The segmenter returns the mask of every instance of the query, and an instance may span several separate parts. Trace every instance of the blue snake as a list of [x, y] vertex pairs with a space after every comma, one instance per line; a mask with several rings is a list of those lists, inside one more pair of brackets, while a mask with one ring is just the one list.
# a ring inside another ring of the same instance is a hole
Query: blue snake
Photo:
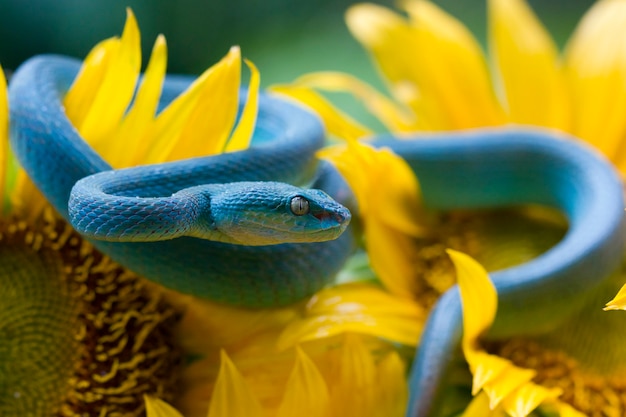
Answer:
[[[324, 145], [324, 131], [318, 119], [302, 108], [266, 94], [261, 96], [256, 130], [249, 150], [208, 157], [114, 171], [77, 133], [65, 115], [61, 100], [79, 70], [79, 62], [65, 57], [43, 56], [29, 60], [16, 71], [9, 86], [11, 146], [23, 167], [53, 206], [100, 250], [135, 272], [179, 291], [245, 307], [263, 307], [284, 305], [306, 297], [329, 283], [355, 248], [357, 242], [346, 206], [358, 220], [358, 207], [347, 184], [332, 166], [315, 160], [314, 152]], [[502, 336], [539, 330], [546, 322], [547, 310], [553, 318], [556, 305], [563, 316], [576, 307], [576, 296], [597, 286], [620, 262], [623, 251], [624, 205], [621, 179], [597, 152], [571, 138], [559, 137], [537, 130], [512, 127], [431, 135], [412, 140], [383, 136], [373, 139], [373, 145], [390, 148], [406, 160], [419, 178], [425, 206], [432, 209], [485, 208], [534, 203], [555, 207], [567, 215], [570, 227], [562, 241], [549, 251], [526, 264], [490, 274], [499, 294], [499, 313], [492, 333]], [[411, 374], [411, 396], [408, 416], [427, 416], [434, 410], [446, 370], [458, 346], [461, 333], [461, 307], [457, 288], [444, 294], [429, 318]], [[169, 78], [166, 82], [160, 105], [165, 106], [189, 84], [189, 79]], [[280, 229], [263, 225], [281, 223]]]
[[[336, 239], [326, 242], [244, 245], [232, 243], [246, 236], [221, 234], [216, 228], [221, 221], [237, 223], [231, 229], [238, 229], [245, 235], [247, 228], [271, 212], [277, 218], [270, 224], [300, 229], [301, 233], [292, 233], [291, 243], [304, 236], [315, 241], [315, 231], [321, 231], [330, 239], [339, 235], [349, 219], [349, 212], [321, 193], [277, 183], [306, 184], [316, 188], [324, 188], [338, 200], [350, 202], [351, 194], [345, 184], [337, 181], [329, 164], [319, 165], [313, 154], [324, 144], [324, 132], [319, 120], [303, 109], [268, 96], [261, 97], [256, 131], [249, 150], [171, 163], [115, 171], [88, 145], [82, 140], [65, 115], [61, 100], [79, 70], [80, 62], [68, 58], [47, 56], [30, 59], [14, 73], [9, 88], [11, 146], [21, 164], [49, 201], [64, 218], [82, 228], [97, 248], [132, 270], [155, 281], [183, 292], [231, 304], [253, 307], [286, 305], [312, 294], [330, 282], [354, 248], [353, 233], [343, 233]], [[164, 106], [189, 84], [189, 80], [174, 79], [165, 85], [161, 100]], [[109, 209], [99, 224], [86, 210], [99, 196]], [[239, 202], [247, 217], [235, 216], [229, 207], [242, 193], [228, 193], [234, 188], [248, 190], [246, 197]], [[289, 212], [295, 196], [309, 202], [308, 215], [296, 216]], [[210, 205], [210, 187], [224, 190]], [[194, 237], [201, 233], [214, 235], [218, 240], [207, 240]], [[121, 223], [130, 226], [115, 237], [113, 233], [120, 230]], [[151, 241], [168, 233], [172, 239]], [[262, 195], [262, 188], [273, 191], [273, 196]], [[302, 130], [307, 132], [307, 137], [299, 137]], [[283, 236], [285, 231], [269, 231]], [[210, 210], [202, 212], [203, 205]]]

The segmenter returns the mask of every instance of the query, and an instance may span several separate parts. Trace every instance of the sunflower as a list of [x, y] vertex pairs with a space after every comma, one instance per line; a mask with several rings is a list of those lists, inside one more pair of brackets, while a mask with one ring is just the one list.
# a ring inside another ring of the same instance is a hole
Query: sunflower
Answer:
[[0, 414], [8, 416], [43, 415], [139, 415], [144, 407], [140, 398], [145, 392], [171, 399], [181, 356], [174, 338], [174, 329], [181, 313], [144, 281], [98, 252], [59, 218], [18, 168], [8, 149], [8, 114], [6, 85], [3, 77], [0, 85], [1, 159], [0, 173], [2, 187], [3, 211], [0, 220], [0, 247], [2, 283], [0, 291], [0, 350], [3, 358], [0, 374]]
[[[532, 349], [534, 345], [519, 341], [508, 347], [509, 357], [505, 358], [486, 351], [481, 344], [481, 337], [489, 328], [493, 322], [497, 311], [497, 294], [484, 268], [469, 256], [455, 251], [448, 251], [456, 267], [463, 308], [463, 335], [462, 348], [473, 375], [472, 394], [478, 394], [463, 413], [464, 417], [479, 416], [505, 416], [520, 417], [528, 415], [538, 407], [557, 413], [561, 416], [581, 417], [590, 414], [582, 413], [567, 403], [560, 400], [565, 388], [556, 384], [548, 388], [532, 380], [537, 379], [548, 378], [559, 379], [559, 371], [574, 373], [578, 371], [574, 362], [558, 363], [564, 357], [554, 352], [552, 357], [546, 352], [540, 352]], [[548, 366], [540, 371], [520, 366], [519, 361], [533, 362], [541, 360]], [[590, 385], [584, 374], [578, 376], [579, 389], [584, 389], [585, 385]], [[604, 408], [605, 415], [615, 414]], [[567, 370], [568, 365], [573, 368]]]
[[[387, 130], [401, 137], [406, 133], [448, 131], [515, 124], [536, 126], [563, 131], [583, 139], [604, 154], [624, 176], [626, 169], [623, 152], [626, 122], [622, 116], [625, 94], [624, 40], [619, 35], [626, 20], [626, 2], [622, 0], [601, 0], [595, 3], [582, 19], [562, 53], [527, 4], [521, 0], [489, 0], [489, 60], [485, 56], [479, 43], [462, 23], [427, 0], [407, 0], [400, 3], [406, 15], [372, 4], [358, 4], [347, 10], [346, 19], [350, 31], [372, 56], [388, 88], [390, 97], [348, 74], [333, 72], [306, 74], [289, 85], [276, 86], [276, 90], [293, 97], [318, 110], [331, 133], [350, 142], [373, 135], [375, 131], [336, 108], [321, 93], [348, 92], [363, 103]], [[599, 307], [618, 291], [623, 276], [619, 271], [581, 301], [581, 308], [546, 334], [523, 335], [507, 339], [481, 338], [480, 347], [486, 355], [473, 355], [463, 346], [475, 380], [489, 375], [489, 379], [474, 383], [474, 393], [485, 392], [466, 410], [467, 415], [527, 415], [546, 399], [547, 404], [541, 412], [565, 415], [623, 415], [626, 409], [624, 402], [624, 344], [619, 315], [603, 313]], [[529, 237], [523, 230], [513, 230], [512, 216], [520, 213], [510, 213], [502, 222], [494, 214], [464, 213], [465, 219], [480, 220], [493, 226], [493, 230], [464, 225], [456, 228], [453, 248], [469, 254], [488, 270], [500, 269], [515, 256], [523, 253], [515, 243], [525, 240], [538, 243], [552, 233], [552, 244], [559, 240], [556, 223], [539, 225]], [[625, 287], [607, 304], [606, 309], [626, 309]], [[449, 392], [466, 385], [453, 376], [447, 382]], [[468, 401], [467, 397], [446, 411], [459, 413]], [[533, 207], [533, 214], [546, 220], [546, 212]], [[523, 370], [500, 374], [504, 366]], [[375, 253], [370, 252], [371, 264], [376, 270]], [[414, 244], [418, 239], [414, 236], [406, 240]], [[422, 218], [427, 230], [434, 230]], [[416, 256], [413, 248], [406, 256]], [[477, 363], [475, 357], [487, 359]]]
[[[366, 143], [376, 132], [335, 107], [321, 92], [348, 92], [361, 102], [391, 132], [401, 137], [406, 133], [500, 125], [507, 122], [503, 106], [499, 104], [489, 82], [485, 61], [478, 44], [463, 26], [429, 1], [408, 1], [403, 3], [411, 17], [410, 21], [379, 5], [359, 4], [351, 7], [346, 14], [349, 29], [372, 54], [390, 88], [392, 99], [349, 74], [330, 72], [306, 74], [290, 84], [271, 86], [272, 91], [306, 104], [321, 116], [330, 134], [345, 143], [319, 151], [319, 156], [329, 160], [338, 167], [357, 195], [365, 245], [370, 266], [388, 289], [399, 296], [414, 299], [428, 311], [443, 292], [454, 284], [453, 268], [445, 252], [445, 248], [453, 248], [475, 257], [490, 270], [502, 269], [528, 261], [555, 245], [566, 234], [567, 222], [559, 213], [537, 206], [500, 210], [433, 213], [421, 207], [419, 183], [407, 165], [389, 151], [371, 149]], [[426, 58], [421, 62], [419, 53], [406, 52], [423, 50]]]
[[304, 409], [313, 416], [400, 416], [404, 415], [408, 394], [406, 370], [421, 328], [416, 324], [424, 321], [425, 313], [413, 303], [393, 296], [376, 286], [361, 282], [334, 286], [321, 291], [305, 303], [281, 309], [260, 312], [229, 308], [205, 302], [197, 302], [189, 308], [180, 328], [182, 349], [196, 359], [183, 370], [180, 382], [182, 392], [175, 402], [177, 412], [152, 397], [146, 397], [149, 417], [208, 416], [295, 416]]
[[[168, 402], [188, 416], [212, 416], [295, 415], [305, 407], [314, 415], [403, 415], [407, 399], [406, 371], [426, 313], [410, 300], [398, 299], [373, 282], [354, 282], [330, 287], [300, 303], [279, 309], [251, 310], [228, 307], [160, 288], [109, 259], [72, 230], [51, 207], [9, 154], [6, 83], [0, 84], [0, 124], [2, 139], [0, 182], [6, 205], [0, 224], [0, 250], [3, 284], [0, 290], [0, 352], [3, 358], [0, 375], [0, 414], [10, 416], [36, 415], [95, 416], [180, 415]], [[64, 100], [66, 115], [83, 138], [114, 168], [162, 162], [248, 148], [255, 126], [259, 81], [259, 71], [247, 60], [251, 78], [245, 106], [238, 115], [242, 60], [239, 48], [234, 46], [224, 58], [201, 75], [165, 109], [159, 109], [159, 99], [166, 72], [167, 51], [164, 37], [158, 36], [139, 86], [141, 64], [140, 33], [133, 13], [129, 10], [122, 36], [104, 40], [92, 49]]]
[[[289, 86], [295, 96], [301, 95], [303, 101], [321, 99], [311, 88], [352, 93], [392, 132], [443, 131], [512, 124], [523, 124], [558, 129], [589, 142], [607, 156], [624, 173], [626, 169], [623, 148], [626, 123], [621, 116], [625, 100], [624, 81], [626, 74], [622, 61], [623, 41], [618, 35], [626, 14], [626, 2], [619, 0], [600, 0], [584, 16], [561, 55], [549, 34], [523, 0], [488, 0], [489, 31], [488, 42], [490, 54], [487, 60], [478, 42], [463, 24], [428, 0], [407, 0], [400, 3], [408, 14], [406, 18], [384, 7], [367, 3], [354, 5], [346, 12], [346, 21], [351, 32], [372, 56], [389, 89], [390, 99], [365, 83], [347, 74], [332, 72], [306, 74]], [[337, 125], [350, 125], [353, 132], [362, 135], [371, 130], [353, 120], [338, 121], [331, 117], [338, 114], [328, 110], [320, 113], [328, 119], [330, 129]]]
[[463, 331], [462, 350], [471, 371], [471, 393], [474, 397], [460, 414], [466, 417], [477, 416], [506, 416], [521, 417], [531, 415], [586, 416], [622, 416], [626, 407], [624, 401], [624, 364], [621, 346], [623, 339], [618, 330], [621, 324], [618, 316], [611, 317], [597, 308], [598, 294], [604, 294], [616, 285], [615, 279], [608, 280], [599, 291], [588, 299], [583, 309], [556, 326], [548, 333], [525, 335], [504, 339], [494, 339], [487, 336], [497, 313], [498, 295], [485, 270], [480, 264], [465, 254], [449, 251], [456, 268], [462, 304], [463, 318]]

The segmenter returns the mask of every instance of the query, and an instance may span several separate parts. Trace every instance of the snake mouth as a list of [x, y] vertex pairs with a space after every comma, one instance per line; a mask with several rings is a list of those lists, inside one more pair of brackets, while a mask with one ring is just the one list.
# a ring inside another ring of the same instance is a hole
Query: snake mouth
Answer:
[[316, 213], [312, 213], [313, 217], [314, 217], [318, 220], [323, 223], [336, 223], [337, 226], [340, 226], [350, 221], [351, 215], [348, 210], [336, 211], [328, 211], [324, 210]]

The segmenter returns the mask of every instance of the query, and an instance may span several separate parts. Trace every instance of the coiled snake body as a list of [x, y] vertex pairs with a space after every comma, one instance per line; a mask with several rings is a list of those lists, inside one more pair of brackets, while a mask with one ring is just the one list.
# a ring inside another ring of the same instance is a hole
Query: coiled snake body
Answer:
[[[12, 148], [35, 183], [62, 216], [69, 220], [72, 214], [68, 204], [73, 186], [84, 177], [82, 185], [96, 196], [104, 197], [111, 212], [110, 227], [115, 230], [124, 217], [135, 229], [150, 225], [153, 229], [158, 227], [154, 220], [164, 220], [170, 229], [179, 222], [175, 218], [181, 214], [188, 216], [194, 205], [189, 198], [169, 198], [173, 193], [204, 184], [264, 181], [277, 181], [302, 184], [308, 181], [316, 186], [324, 187], [332, 170], [328, 165], [317, 171], [314, 153], [324, 142], [323, 130], [318, 120], [303, 110], [276, 99], [261, 97], [257, 126], [252, 147], [246, 151], [159, 165], [115, 171], [81, 139], [64, 114], [62, 99], [79, 69], [79, 62], [61, 57], [36, 57], [26, 63], [15, 73], [9, 88]], [[113, 242], [96, 239], [92, 240], [99, 249], [132, 270], [179, 291], [228, 303], [253, 307], [283, 305], [311, 294], [330, 281], [353, 249], [352, 234], [346, 233], [338, 238], [324, 243], [288, 244], [265, 246], [240, 245], [185, 236], [170, 240], [139, 242]], [[172, 99], [189, 82], [172, 82], [165, 86], [162, 100]], [[89, 194], [81, 192], [80, 184], [71, 199], [82, 202], [82, 211], [90, 205]], [[247, 205], [250, 210], [256, 203], [275, 204], [279, 202], [260, 197]], [[120, 207], [134, 208], [136, 213], [122, 214]], [[139, 221], [137, 210], [152, 214]], [[80, 224], [80, 213], [74, 211], [74, 218]], [[308, 133], [305, 137], [296, 136], [302, 129]], [[347, 215], [342, 210], [332, 212], [338, 216]], [[212, 213], [217, 217], [219, 211], [216, 206]], [[223, 212], [233, 214], [223, 205]], [[327, 189], [332, 192], [335, 187], [331, 184]], [[334, 205], [328, 213], [340, 207]], [[344, 186], [338, 193], [346, 192]]]
[[[62, 57], [37, 57], [24, 64], [15, 74], [10, 86], [11, 145], [21, 164], [59, 213], [83, 230], [100, 250], [138, 273], [180, 291], [248, 307], [279, 306], [304, 298], [329, 282], [355, 248], [353, 233], [343, 233], [350, 214], [321, 193], [289, 188], [290, 198], [275, 206], [287, 211], [301, 208], [301, 200], [292, 201], [295, 194], [305, 198], [317, 211], [312, 220], [318, 229], [333, 229], [323, 242], [271, 244], [263, 239], [251, 247], [236, 239], [212, 236], [216, 217], [231, 218], [234, 214], [218, 204], [210, 207], [209, 214], [194, 214], [194, 221], [208, 225], [206, 236], [175, 220], [207, 202], [189, 202], [188, 196], [212, 202], [215, 191], [234, 188], [220, 184], [243, 180], [243, 191], [263, 197], [258, 181], [274, 181], [320, 188], [355, 211], [350, 189], [333, 167], [315, 161], [314, 152], [323, 145], [323, 130], [318, 119], [298, 107], [268, 96], [261, 96], [257, 126], [250, 150], [159, 165], [115, 171], [79, 137], [64, 113], [61, 99], [78, 71], [78, 62]], [[493, 332], [503, 334], [531, 331], [543, 323], [548, 306], [553, 313], [556, 302], [565, 315], [578, 294], [593, 288], [620, 262], [623, 248], [623, 202], [621, 181], [604, 159], [587, 147], [570, 138], [556, 138], [544, 132], [515, 128], [444, 134], [410, 140], [381, 137], [372, 142], [377, 146], [387, 146], [407, 160], [419, 178], [425, 205], [433, 209], [480, 208], [532, 203], [554, 206], [566, 214], [571, 224], [568, 233], [558, 245], [529, 263], [491, 274], [499, 295], [499, 311]], [[444, 295], [428, 322], [413, 371], [410, 415], [427, 415], [461, 334], [461, 313], [458, 291], [453, 289]], [[187, 84], [179, 79], [166, 82], [162, 100], [166, 104]], [[138, 222], [136, 217], [155, 208], [161, 208], [158, 216]], [[132, 214], [128, 221], [120, 207], [130, 207]], [[289, 187], [270, 183], [270, 189], [283, 191]], [[304, 231], [315, 229], [309, 224], [297, 226]], [[270, 205], [260, 205], [261, 212], [270, 211]], [[243, 224], [245, 215], [233, 223]], [[155, 240], [123, 242], [110, 240]], [[218, 184], [213, 187], [203, 188], [203, 184]]]

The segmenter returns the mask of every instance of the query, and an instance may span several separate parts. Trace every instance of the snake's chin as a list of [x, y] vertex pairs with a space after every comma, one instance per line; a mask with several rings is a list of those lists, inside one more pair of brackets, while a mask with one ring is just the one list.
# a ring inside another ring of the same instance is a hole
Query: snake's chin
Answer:
[[[231, 243], [249, 246], [265, 246], [289, 243], [311, 243], [331, 241], [340, 237], [346, 230], [350, 224], [351, 216], [349, 211], [345, 208], [345, 213], [337, 214], [329, 213], [313, 225], [308, 227], [300, 225], [291, 229], [275, 228], [265, 224], [258, 224], [259, 228], [250, 227], [249, 221], [245, 227], [232, 228], [227, 231], [223, 231], [224, 234], [228, 234], [232, 240], [226, 243]], [[256, 229], [255, 234], [249, 231]]]

